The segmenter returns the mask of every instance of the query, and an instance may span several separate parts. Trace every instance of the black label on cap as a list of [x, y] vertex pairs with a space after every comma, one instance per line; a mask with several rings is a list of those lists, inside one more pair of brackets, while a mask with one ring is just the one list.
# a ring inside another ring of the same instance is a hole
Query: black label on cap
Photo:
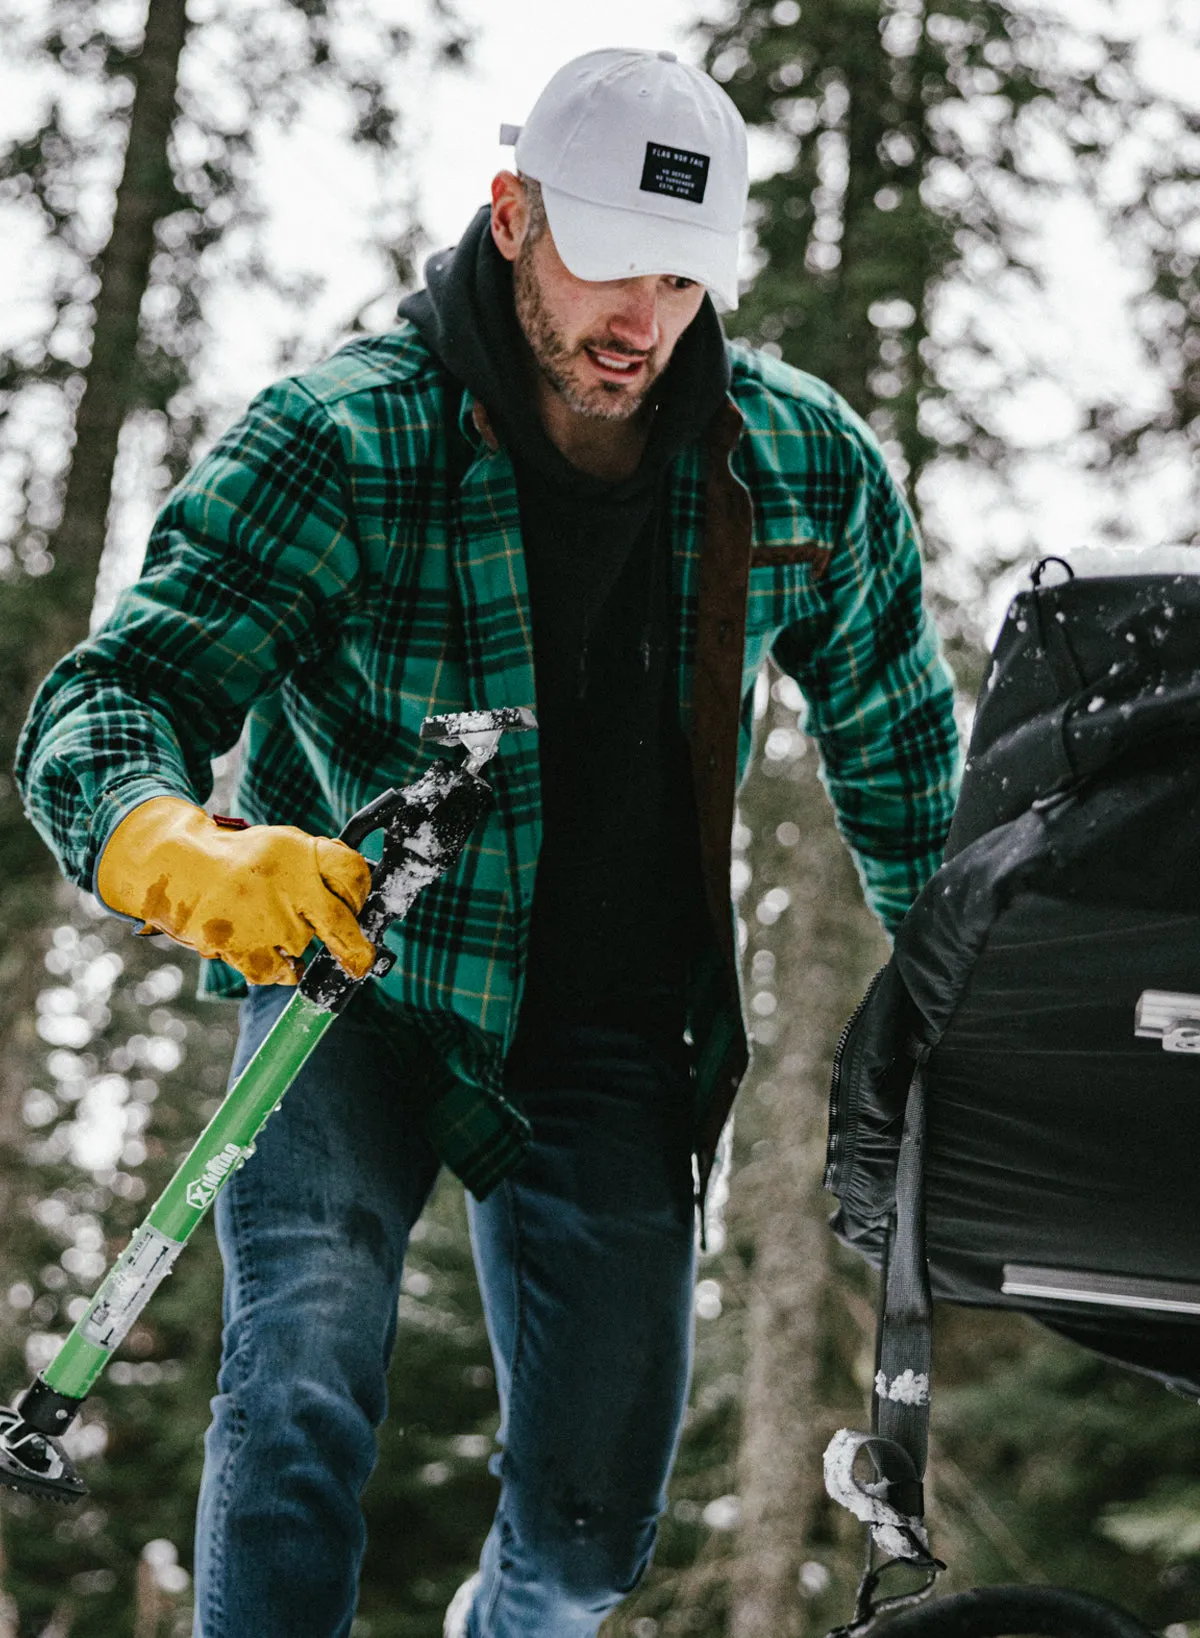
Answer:
[[708, 156], [648, 141], [640, 186], [640, 190], [701, 203], [704, 199], [710, 161]]

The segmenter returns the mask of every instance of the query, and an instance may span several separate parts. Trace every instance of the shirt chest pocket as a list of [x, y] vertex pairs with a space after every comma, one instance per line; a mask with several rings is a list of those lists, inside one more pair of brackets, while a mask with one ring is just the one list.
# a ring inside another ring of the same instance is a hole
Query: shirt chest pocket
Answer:
[[803, 618], [816, 609], [818, 598], [816, 586], [828, 567], [830, 550], [811, 541], [792, 541], [754, 547], [750, 555], [747, 629], [757, 631], [781, 628]]

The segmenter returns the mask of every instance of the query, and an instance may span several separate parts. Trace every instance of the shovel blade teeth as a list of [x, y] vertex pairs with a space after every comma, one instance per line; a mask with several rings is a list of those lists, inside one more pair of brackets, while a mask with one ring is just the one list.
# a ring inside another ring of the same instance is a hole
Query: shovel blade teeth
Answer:
[[13, 1409], [0, 1407], [0, 1484], [16, 1492], [68, 1505], [80, 1499], [87, 1491], [72, 1462], [56, 1439], [33, 1428]]

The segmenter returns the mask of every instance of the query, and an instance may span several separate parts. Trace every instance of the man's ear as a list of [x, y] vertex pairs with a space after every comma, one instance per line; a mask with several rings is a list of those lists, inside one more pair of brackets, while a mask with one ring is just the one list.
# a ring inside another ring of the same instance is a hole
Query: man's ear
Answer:
[[492, 180], [491, 230], [494, 242], [502, 255], [512, 263], [516, 260], [527, 231], [529, 220], [529, 206], [524, 182], [514, 172], [501, 170]]

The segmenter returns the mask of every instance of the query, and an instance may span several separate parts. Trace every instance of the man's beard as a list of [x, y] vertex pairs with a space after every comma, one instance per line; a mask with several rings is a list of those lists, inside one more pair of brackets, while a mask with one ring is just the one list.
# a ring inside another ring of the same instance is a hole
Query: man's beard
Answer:
[[[517, 256], [514, 268], [514, 301], [517, 318], [541, 374], [572, 411], [588, 418], [612, 421], [629, 420], [641, 407], [659, 375], [652, 355], [646, 359], [644, 382], [636, 392], [615, 382], [598, 381], [586, 386], [572, 375], [572, 363], [586, 360], [582, 342], [575, 350], [569, 347], [546, 307], [532, 262], [532, 245], [527, 239]], [[614, 355], [629, 354], [630, 350], [606, 340], [589, 338], [589, 344]]]

